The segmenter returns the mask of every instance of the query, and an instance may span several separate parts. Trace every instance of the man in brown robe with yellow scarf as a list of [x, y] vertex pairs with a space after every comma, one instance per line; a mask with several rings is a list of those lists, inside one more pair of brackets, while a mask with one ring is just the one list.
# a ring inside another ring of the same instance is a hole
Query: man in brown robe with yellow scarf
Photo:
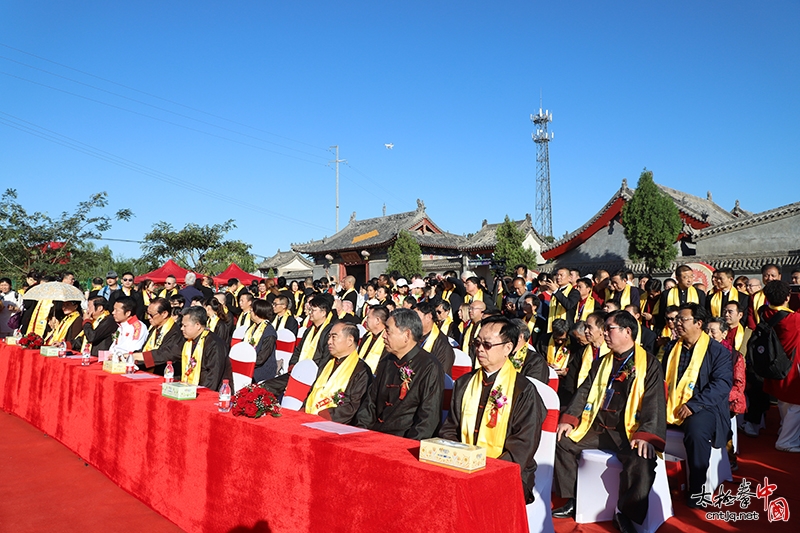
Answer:
[[451, 403], [447, 418], [438, 434], [441, 438], [481, 446], [487, 449], [487, 456], [519, 464], [526, 503], [531, 503], [534, 499], [533, 491], [536, 466], [534, 458], [541, 436], [542, 427], [547, 411], [535, 387], [524, 374], [517, 372], [509, 357], [516, 345], [519, 334], [518, 327], [505, 317], [491, 316], [484, 320], [483, 326], [475, 339], [477, 357], [480, 367], [456, 380], [453, 390]]
[[558, 496], [568, 499], [565, 505], [553, 511], [553, 518], [575, 517], [575, 498], [578, 463], [581, 452], [586, 449], [600, 449], [614, 453], [623, 466], [621, 474], [617, 507], [621, 511], [614, 516], [614, 523], [622, 532], [635, 531], [632, 521], [642, 524], [647, 514], [649, 493], [655, 479], [656, 451], [663, 451], [666, 437], [666, 410], [662, 367], [656, 358], [634, 343], [639, 325], [634, 317], [625, 311], [616, 311], [608, 315], [604, 326], [606, 343], [611, 352], [593, 362], [588, 376], [579, 387], [570, 403], [562, 413], [557, 432], [558, 439], [555, 462], [555, 491]]

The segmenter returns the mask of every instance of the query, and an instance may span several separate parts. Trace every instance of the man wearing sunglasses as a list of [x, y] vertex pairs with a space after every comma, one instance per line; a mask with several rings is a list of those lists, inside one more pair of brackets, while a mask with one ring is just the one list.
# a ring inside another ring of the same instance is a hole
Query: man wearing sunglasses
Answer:
[[555, 491], [558, 496], [568, 499], [565, 505], [553, 511], [553, 518], [575, 517], [575, 499], [578, 462], [583, 449], [597, 449], [613, 452], [622, 464], [617, 505], [619, 511], [613, 519], [616, 527], [624, 533], [635, 531], [632, 521], [642, 524], [647, 514], [649, 493], [655, 479], [656, 451], [663, 451], [666, 437], [666, 410], [662, 367], [658, 360], [635, 343], [639, 325], [634, 317], [626, 311], [615, 311], [607, 316], [604, 326], [604, 338], [610, 353], [596, 359], [592, 364], [588, 375], [578, 388], [572, 400], [563, 412], [557, 430], [557, 441], [555, 464]]
[[487, 449], [487, 456], [519, 464], [526, 504], [534, 501], [533, 491], [536, 466], [534, 456], [540, 441], [542, 425], [547, 411], [535, 387], [524, 374], [517, 372], [509, 357], [515, 347], [519, 334], [519, 329], [508, 317], [490, 316], [484, 320], [483, 326], [473, 342], [480, 367], [461, 377], [454, 384], [451, 403], [447, 418], [439, 433], [440, 438], [481, 446]]
[[122, 284], [119, 289], [118, 289], [112, 293], [109, 299], [109, 306], [112, 310], [117, 300], [123, 297], [128, 297], [132, 299], [135, 305], [134, 314], [140, 321], [144, 321], [146, 308], [141, 294], [134, 286], [134, 275], [130, 272], [126, 272], [121, 276]]

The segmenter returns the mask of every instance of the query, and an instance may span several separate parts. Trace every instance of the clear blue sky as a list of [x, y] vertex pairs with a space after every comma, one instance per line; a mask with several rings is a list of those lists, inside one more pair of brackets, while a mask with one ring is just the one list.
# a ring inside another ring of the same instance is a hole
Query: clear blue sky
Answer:
[[[424, 199], [429, 215], [441, 228], [457, 234], [477, 231], [483, 219], [521, 218], [534, 211], [536, 162], [529, 115], [538, 110], [540, 92], [554, 116], [551, 158], [553, 229], [557, 237], [580, 226], [608, 200], [625, 177], [633, 186], [644, 166], [654, 171], [656, 182], [703, 197], [711, 189], [715, 201], [729, 210], [739, 198], [744, 209], [760, 211], [797, 201], [800, 163], [800, 3], [795, 1], [623, 2], [132, 2], [0, 2], [0, 186], [17, 188], [23, 205], [57, 214], [100, 190], [108, 191], [112, 209], [132, 207], [137, 217], [108, 231], [108, 238], [139, 240], [155, 222], [214, 224], [233, 217], [239, 227], [229, 235], [252, 244], [253, 253], [264, 255], [335, 232], [334, 177], [329, 146], [337, 144], [349, 165], [341, 165], [341, 227], [355, 210], [359, 219], [370, 217], [414, 209], [416, 197]], [[138, 244], [109, 243], [120, 256], [139, 256]]]

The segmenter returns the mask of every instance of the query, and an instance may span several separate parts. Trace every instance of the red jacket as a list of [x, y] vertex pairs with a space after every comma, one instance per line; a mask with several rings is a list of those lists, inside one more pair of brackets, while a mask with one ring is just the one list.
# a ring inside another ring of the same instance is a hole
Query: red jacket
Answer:
[[[775, 331], [787, 355], [794, 361], [786, 378], [782, 380], [776, 380], [764, 379], [764, 391], [774, 396], [780, 401], [800, 405], [800, 357], [796, 353], [800, 347], [800, 313], [790, 313], [775, 326]], [[769, 307], [765, 312], [765, 316], [768, 320], [777, 312]]]

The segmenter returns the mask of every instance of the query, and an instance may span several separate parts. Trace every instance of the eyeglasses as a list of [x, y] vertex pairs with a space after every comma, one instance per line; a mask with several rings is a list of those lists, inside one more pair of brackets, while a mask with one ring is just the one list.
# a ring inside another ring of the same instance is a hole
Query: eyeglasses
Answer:
[[123, 280], [121, 281], [128, 282], [133, 282], [134, 280], [134, 278], [123, 278]]
[[665, 317], [665, 319], [667, 322], [671, 322], [675, 321], [677, 317]]
[[610, 326], [604, 326], [604, 331], [606, 332], [610, 332], [611, 330], [618, 329], [623, 329], [622, 326], [614, 325]]
[[483, 341], [476, 338], [472, 342], [472, 346], [477, 349], [479, 347], [483, 347], [484, 351], [489, 351], [492, 347], [508, 343], [506, 342], [491, 343], [487, 341]]
[[675, 321], [679, 323], [684, 323], [691, 320], [692, 321], [696, 320], [693, 318], [695, 317], [688, 316], [690, 317], [678, 316], [680, 317], [676, 317]]

